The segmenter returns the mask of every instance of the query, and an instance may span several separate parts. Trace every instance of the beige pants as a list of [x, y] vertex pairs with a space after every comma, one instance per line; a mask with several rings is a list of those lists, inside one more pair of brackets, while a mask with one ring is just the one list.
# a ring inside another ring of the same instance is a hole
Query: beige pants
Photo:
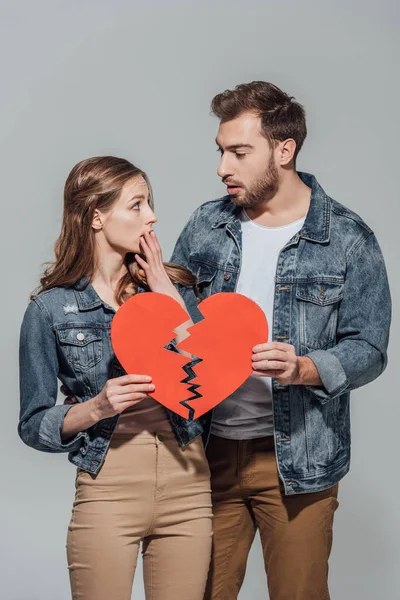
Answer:
[[67, 554], [73, 600], [130, 600], [139, 547], [142, 540], [145, 592], [147, 600], [202, 600], [208, 573], [212, 539], [212, 518], [209, 473], [201, 438], [196, 438], [184, 449], [180, 448], [173, 433], [153, 434], [143, 432], [135, 435], [114, 434], [104, 463], [97, 477], [79, 469], [76, 478], [76, 494], [67, 539]]

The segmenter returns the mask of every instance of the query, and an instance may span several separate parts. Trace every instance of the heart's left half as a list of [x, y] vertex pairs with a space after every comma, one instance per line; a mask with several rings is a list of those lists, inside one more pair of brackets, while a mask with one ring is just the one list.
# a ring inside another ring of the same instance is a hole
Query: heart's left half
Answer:
[[123, 304], [114, 317], [111, 328], [112, 345], [117, 358], [127, 373], [132, 374], [151, 375], [156, 390], [150, 395], [170, 410], [187, 419], [197, 418], [218, 404], [239, 387], [252, 374], [252, 347], [268, 340], [268, 326], [264, 313], [256, 303], [246, 297], [236, 293], [219, 293], [206, 298], [198, 307], [205, 318], [188, 329], [190, 336], [176, 346], [197, 358], [192, 368], [196, 376], [190, 379], [184, 368], [191, 364], [191, 358], [164, 347], [175, 338], [174, 329], [189, 319], [185, 310], [172, 298], [163, 294], [151, 292], [135, 295]]

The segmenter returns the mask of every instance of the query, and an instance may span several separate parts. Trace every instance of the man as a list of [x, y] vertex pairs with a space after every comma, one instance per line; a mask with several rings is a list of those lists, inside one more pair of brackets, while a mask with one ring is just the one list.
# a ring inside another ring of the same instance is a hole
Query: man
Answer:
[[194, 321], [201, 319], [196, 303], [213, 293], [238, 291], [259, 303], [269, 320], [270, 340], [253, 349], [253, 373], [241, 387], [201, 420], [211, 472], [214, 524], [213, 556], [206, 594], [207, 600], [234, 600], [238, 595], [245, 573], [247, 557], [257, 528], [260, 533], [271, 600], [328, 600], [328, 560], [331, 548], [333, 516], [337, 505], [338, 482], [349, 471], [350, 451], [349, 392], [379, 377], [386, 365], [391, 306], [385, 266], [375, 235], [358, 215], [328, 197], [313, 175], [296, 172], [296, 159], [306, 136], [305, 112], [299, 102], [268, 82], [252, 82], [218, 94], [212, 101], [212, 112], [221, 120], [216, 141], [221, 157], [218, 173], [227, 187], [228, 196], [203, 204], [191, 217], [178, 240], [171, 261], [188, 266], [197, 276], [199, 299], [189, 289], [180, 289]]

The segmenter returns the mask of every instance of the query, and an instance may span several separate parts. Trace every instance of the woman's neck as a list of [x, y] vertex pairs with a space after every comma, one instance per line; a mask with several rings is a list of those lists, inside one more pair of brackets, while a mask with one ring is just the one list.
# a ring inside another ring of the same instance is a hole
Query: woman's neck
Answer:
[[119, 306], [115, 297], [116, 288], [121, 278], [126, 274], [127, 270], [123, 257], [117, 254], [99, 257], [96, 262], [97, 266], [91, 279], [91, 283], [96, 292], [102, 300], [116, 310], [120, 307]]

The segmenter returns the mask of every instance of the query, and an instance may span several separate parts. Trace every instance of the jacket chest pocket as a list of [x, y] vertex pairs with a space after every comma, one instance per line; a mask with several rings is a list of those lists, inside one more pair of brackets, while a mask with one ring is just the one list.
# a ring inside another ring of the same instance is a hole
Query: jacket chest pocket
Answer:
[[61, 350], [69, 364], [76, 369], [85, 371], [95, 366], [102, 358], [102, 333], [100, 329], [93, 328], [89, 328], [85, 325], [83, 328], [78, 326], [65, 329], [57, 330], [57, 334]]
[[322, 349], [334, 344], [336, 337], [339, 304], [343, 297], [343, 283], [338, 283], [326, 282], [321, 280], [320, 282], [309, 282], [297, 284], [296, 289], [296, 299], [298, 308], [299, 320], [299, 329], [300, 345], [306, 349]]

